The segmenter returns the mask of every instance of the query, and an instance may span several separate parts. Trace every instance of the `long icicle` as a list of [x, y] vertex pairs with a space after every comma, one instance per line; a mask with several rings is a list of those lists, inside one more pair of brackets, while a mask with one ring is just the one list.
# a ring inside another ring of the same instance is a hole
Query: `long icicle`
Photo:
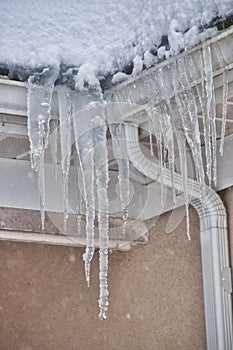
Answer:
[[201, 194], [204, 199], [205, 187], [205, 180], [203, 163], [202, 158], [201, 142], [200, 133], [199, 122], [198, 118], [197, 107], [194, 94], [194, 90], [189, 81], [188, 74], [186, 66], [187, 66], [186, 61], [182, 59], [181, 62], [183, 62], [177, 66], [179, 66], [180, 80], [182, 88], [186, 91], [186, 95], [184, 99], [185, 105], [188, 110], [186, 117], [183, 121], [183, 125], [185, 125], [185, 132], [186, 138], [192, 152], [193, 157], [194, 161], [197, 180], [200, 184], [201, 188]]
[[228, 71], [226, 70], [224, 70], [223, 75], [223, 88], [222, 107], [222, 122], [221, 135], [220, 146], [219, 151], [221, 156], [223, 156], [224, 147], [225, 135], [226, 124], [227, 114], [227, 108], [228, 90], [228, 75], [227, 77]]
[[162, 113], [161, 108], [158, 104], [157, 106], [150, 106], [150, 108], [148, 108], [148, 112], [152, 121], [153, 125], [153, 130], [156, 138], [156, 142], [158, 151], [158, 157], [160, 165], [160, 178], [161, 198], [161, 205], [165, 204], [164, 203], [164, 161], [163, 142], [163, 138], [161, 125], [160, 121], [160, 117]]
[[[158, 118], [160, 123], [159, 127], [166, 131], [164, 133], [164, 138], [165, 148], [167, 149], [168, 153], [168, 165], [171, 172], [171, 173], [173, 200], [174, 204], [176, 201], [176, 193], [174, 184], [175, 162], [175, 158], [174, 139], [174, 135], [175, 123], [173, 124], [171, 116], [172, 115], [174, 111], [172, 107], [172, 102], [164, 96], [164, 100], [165, 100], [162, 104], [161, 113], [158, 114]], [[159, 70], [158, 75], [158, 83], [159, 85], [164, 87], [165, 82], [164, 79], [163, 70]], [[160, 94], [161, 96], [161, 91]]]
[[126, 149], [125, 140], [124, 128], [122, 124], [111, 124], [109, 127], [112, 139], [113, 150], [117, 161], [118, 167], [118, 172], [119, 188], [121, 204], [123, 224], [123, 234], [125, 234], [126, 226], [128, 218], [128, 211], [127, 207], [129, 202], [130, 191], [129, 168], [129, 161], [127, 155]]
[[43, 149], [39, 167], [38, 176], [38, 185], [40, 197], [40, 207], [41, 223], [41, 227], [43, 231], [45, 227], [45, 183], [44, 164], [44, 151]]
[[98, 206], [98, 214], [99, 236], [99, 242], [100, 246], [99, 253], [99, 280], [100, 288], [99, 305], [100, 311], [99, 315], [100, 319], [107, 319], [108, 303], [108, 253], [109, 241], [108, 232], [109, 228], [108, 199], [108, 185], [109, 181], [108, 166], [108, 153], [106, 139], [107, 141], [106, 134], [107, 128], [104, 120], [100, 117], [96, 117], [95, 120], [96, 126], [96, 130], [94, 135], [95, 151], [95, 161], [96, 183], [96, 187]]
[[[212, 157], [211, 144], [210, 125], [209, 120], [207, 115], [207, 111], [206, 104], [203, 104], [203, 100], [206, 101], [205, 81], [203, 57], [202, 51], [200, 54], [199, 52], [199, 66], [200, 64], [199, 71], [200, 69], [202, 75], [201, 79], [201, 83], [195, 81], [195, 74], [192, 74], [192, 72], [195, 68], [196, 67], [192, 58], [192, 56], [188, 56], [189, 68], [191, 78], [194, 83], [195, 88], [200, 110], [199, 113], [201, 112], [201, 116], [203, 121], [204, 139], [205, 148], [206, 166], [207, 177], [209, 182], [209, 186], [211, 184], [212, 170]], [[202, 197], [203, 195], [203, 189], [202, 191]]]
[[[188, 187], [187, 182], [188, 176], [187, 161], [186, 146], [185, 142], [181, 137], [179, 129], [177, 129], [176, 137], [178, 146], [180, 162], [180, 166], [183, 184], [184, 195], [186, 210], [186, 222], [187, 236], [190, 241], [189, 214], [189, 204]], [[177, 70], [176, 63], [172, 68], [172, 80], [173, 86], [175, 93], [175, 99], [177, 110], [178, 125], [182, 126], [183, 131], [186, 135], [187, 133], [187, 127], [185, 121], [184, 114], [185, 116], [186, 112], [181, 100], [178, 90]]]
[[55, 181], [57, 181], [57, 148], [58, 126], [58, 120], [56, 119], [52, 119], [50, 122], [50, 131], [51, 129], [50, 135], [50, 139], [51, 155], [53, 167], [54, 173]]
[[75, 147], [74, 154], [74, 160], [75, 174], [76, 194], [76, 202], [77, 224], [77, 235], [81, 235], [82, 218], [82, 214], [85, 213], [85, 205], [83, 196], [84, 192], [83, 183], [83, 174], [81, 170], [80, 160]]
[[160, 119], [163, 119], [164, 140], [165, 146], [168, 152], [168, 166], [171, 173], [173, 199], [174, 204], [176, 201], [176, 192], [174, 184], [175, 164], [174, 135], [174, 130], [173, 125], [171, 120], [172, 120], [170, 113], [171, 111], [171, 105], [170, 101], [167, 100], [164, 104], [163, 113], [163, 117]]
[[30, 147], [31, 167], [37, 174], [38, 188], [40, 204], [41, 222], [42, 229], [44, 229], [45, 213], [45, 192], [44, 169], [44, 152], [48, 145], [50, 131], [51, 103], [53, 90], [55, 81], [58, 75], [58, 67], [53, 68], [45, 68], [41, 73], [35, 74], [29, 77], [28, 84], [27, 104], [28, 118], [28, 132]]
[[188, 180], [187, 161], [186, 146], [185, 142], [180, 135], [176, 134], [179, 152], [180, 164], [182, 178], [183, 184], [184, 194], [186, 213], [186, 231], [188, 240], [191, 240], [190, 231], [189, 209], [189, 203], [188, 184]]
[[215, 114], [214, 115], [215, 106], [213, 106], [213, 82], [212, 67], [211, 50], [209, 45], [207, 45], [203, 47], [204, 74], [205, 72], [205, 88], [207, 101], [206, 106], [207, 104], [207, 112], [206, 116], [208, 128], [208, 136], [211, 141], [209, 143], [207, 147], [212, 147], [210, 148], [211, 152], [211, 163], [212, 165], [210, 169], [207, 169], [207, 175], [209, 179], [209, 183], [211, 184], [212, 180], [212, 178], [215, 183], [216, 179], [214, 179], [216, 171], [216, 163], [214, 157], [213, 151], [216, 150], [216, 139], [212, 139], [216, 136], [215, 122], [214, 118]]
[[95, 224], [94, 226], [95, 214], [95, 189], [94, 158], [94, 152], [93, 135], [87, 134], [86, 142], [84, 151], [82, 147], [80, 150], [81, 160], [83, 171], [83, 178], [85, 183], [86, 201], [86, 249], [83, 255], [83, 259], [85, 263], [85, 273], [87, 285], [89, 288], [90, 284], [90, 272], [91, 262], [93, 258], [94, 254], [94, 230]]
[[213, 167], [213, 182], [216, 187], [217, 185], [217, 139], [216, 120], [216, 103], [215, 92], [213, 76], [212, 67], [212, 58], [211, 60], [211, 69], [212, 89], [212, 103], [211, 107], [212, 109], [211, 128], [212, 136], [212, 147]]
[[68, 90], [64, 89], [59, 89], [58, 92], [59, 114], [60, 122], [60, 132], [61, 154], [62, 178], [62, 188], [64, 208], [64, 231], [67, 232], [67, 224], [69, 209], [69, 193], [68, 193], [70, 161], [71, 155], [71, 115], [72, 111], [71, 98]]
[[[79, 180], [82, 185], [81, 186], [86, 207], [85, 209], [86, 213], [86, 249], [83, 258], [85, 265], [85, 275], [88, 288], [90, 285], [90, 270], [91, 264], [94, 254], [94, 236], [95, 204], [95, 188], [94, 183], [95, 179], [94, 174], [94, 161], [93, 157], [94, 153], [93, 136], [93, 125], [89, 125], [89, 115], [92, 109], [90, 106], [87, 106], [88, 101], [84, 97], [74, 93], [73, 98], [73, 122], [75, 141], [78, 161], [80, 168]], [[88, 121], [88, 125], [84, 124]]]

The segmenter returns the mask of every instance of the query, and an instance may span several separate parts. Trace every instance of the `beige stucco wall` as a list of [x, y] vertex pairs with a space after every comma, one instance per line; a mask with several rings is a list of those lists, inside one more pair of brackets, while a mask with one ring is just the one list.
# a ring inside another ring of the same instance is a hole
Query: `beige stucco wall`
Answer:
[[0, 295], [0, 350], [116, 350], [125, 349], [130, 350], [205, 349], [205, 337], [199, 235], [199, 223], [195, 212], [191, 210], [191, 222], [192, 242], [187, 241], [184, 220], [170, 236], [164, 233], [169, 214], [162, 216], [150, 233], [150, 242], [145, 246], [139, 246], [128, 252], [114, 252], [110, 255], [109, 268], [109, 280], [110, 296], [109, 317], [107, 321], [99, 321], [98, 316], [98, 258], [96, 254], [92, 268], [92, 286], [88, 289], [85, 284], [82, 257], [83, 249], [31, 244], [0, 242], [0, 278], [1, 282]]
[[[122, 350], [177, 350], [206, 349], [200, 250], [198, 216], [191, 209], [191, 243], [187, 240], [185, 230], [185, 219], [170, 236], [164, 233], [170, 214], [164, 214], [150, 231], [150, 242], [145, 246], [138, 246], [127, 252], [112, 252], [109, 261], [109, 280], [110, 296], [109, 317], [107, 321], [99, 321], [98, 316], [98, 255], [96, 254], [92, 268], [92, 286], [88, 289], [85, 284], [82, 256], [83, 249], [33, 244], [0, 242], [0, 350]], [[233, 189], [222, 191], [221, 196], [227, 208], [231, 251], [233, 251]], [[1, 210], [1, 216], [4, 222], [22, 226], [24, 221], [21, 216], [21, 221], [8, 210]], [[25, 222], [31, 221], [35, 223], [38, 219], [25, 217]]]

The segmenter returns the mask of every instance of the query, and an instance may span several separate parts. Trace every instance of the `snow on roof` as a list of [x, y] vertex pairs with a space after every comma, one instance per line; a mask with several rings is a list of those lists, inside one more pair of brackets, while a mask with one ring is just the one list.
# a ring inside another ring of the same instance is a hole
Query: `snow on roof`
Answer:
[[[144, 68], [155, 64], [157, 60], [179, 52], [214, 34], [216, 29], [206, 29], [214, 17], [223, 18], [233, 13], [233, 0], [110, 0], [92, 0], [88, 1], [78, 0], [1, 0], [0, 5], [1, 18], [0, 27], [0, 64], [11, 69], [37, 69], [46, 66], [56, 66], [75, 67], [79, 70], [72, 70], [72, 74], [77, 74], [76, 84], [80, 89], [85, 81], [94, 86], [103, 77], [122, 71], [133, 62], [134, 66], [132, 74], [136, 76]], [[119, 73], [112, 78], [115, 83], [126, 78], [124, 73]]]

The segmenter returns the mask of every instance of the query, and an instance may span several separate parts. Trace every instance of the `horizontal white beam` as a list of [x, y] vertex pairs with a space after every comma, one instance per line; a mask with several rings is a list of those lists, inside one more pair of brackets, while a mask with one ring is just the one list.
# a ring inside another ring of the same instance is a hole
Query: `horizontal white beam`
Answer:
[[[0, 230], [0, 241], [4, 241], [32, 243], [47, 244], [62, 246], [85, 247], [85, 237], [80, 238], [68, 236], [61, 234], [37, 233], [33, 232], [22, 232], [16, 231]], [[109, 249], [115, 249], [125, 251], [129, 250], [135, 242], [130, 241], [114, 240], [109, 240]], [[139, 241], [138, 243], [146, 243], [146, 238], [144, 242]], [[98, 244], [95, 245], [98, 247]]]

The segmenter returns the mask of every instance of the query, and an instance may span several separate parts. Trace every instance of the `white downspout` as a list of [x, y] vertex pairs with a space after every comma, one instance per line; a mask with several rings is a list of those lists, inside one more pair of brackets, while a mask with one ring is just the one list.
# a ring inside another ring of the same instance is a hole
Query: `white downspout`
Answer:
[[[230, 350], [233, 348], [232, 337], [232, 302], [231, 295], [232, 291], [231, 278], [231, 272], [229, 258], [229, 254], [226, 211], [222, 201], [216, 192], [209, 187], [205, 187], [205, 200], [204, 205], [200, 198], [200, 188], [198, 183], [192, 179], [188, 179], [188, 186], [190, 198], [190, 204], [197, 210], [200, 220], [200, 232], [202, 259], [203, 283], [205, 314], [206, 330], [207, 346], [208, 350]], [[142, 152], [139, 144], [138, 133], [138, 126], [131, 124], [125, 124], [125, 137], [128, 156], [131, 163], [136, 169], [149, 179], [156, 181], [160, 181], [160, 163], [150, 161]], [[165, 186], [172, 187], [172, 183], [169, 169], [164, 168], [163, 173], [163, 182]], [[179, 174], [175, 174], [174, 179], [175, 190], [182, 191], [182, 179]]]

